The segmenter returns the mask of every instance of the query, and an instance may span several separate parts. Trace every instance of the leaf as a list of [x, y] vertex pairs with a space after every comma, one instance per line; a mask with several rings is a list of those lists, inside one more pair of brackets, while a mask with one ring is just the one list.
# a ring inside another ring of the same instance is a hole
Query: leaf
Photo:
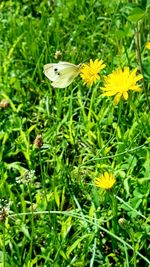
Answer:
[[29, 135], [30, 134], [32, 130], [33, 131], [36, 127], [36, 125], [33, 125], [31, 126], [30, 127], [28, 130]]
[[92, 204], [89, 211], [89, 215], [90, 219], [93, 219], [95, 212], [95, 208], [93, 204]]
[[150, 9], [150, 0], [147, 0], [146, 7], [146, 8], [147, 13]]
[[68, 217], [67, 220], [63, 221], [62, 223], [61, 234], [62, 238], [65, 238], [68, 233], [69, 232], [72, 225], [72, 221], [71, 223], [72, 219], [72, 217]]
[[129, 180], [129, 178], [126, 178], [124, 181], [124, 187], [127, 194], [127, 198], [130, 194], [130, 187], [128, 182]]
[[58, 209], [60, 205], [60, 197], [57, 190], [57, 188], [56, 186], [54, 193], [55, 202], [56, 202]]
[[129, 15], [128, 18], [131, 22], [137, 22], [145, 16], [145, 11], [138, 7], [134, 8], [133, 9]]
[[31, 238], [29, 232], [29, 231], [26, 225], [22, 225], [21, 230], [24, 234], [30, 241]]
[[71, 253], [80, 243], [83, 239], [89, 236], [89, 234], [87, 234], [78, 239], [67, 249], [67, 253], [66, 254], [68, 258], [69, 258], [69, 257]]

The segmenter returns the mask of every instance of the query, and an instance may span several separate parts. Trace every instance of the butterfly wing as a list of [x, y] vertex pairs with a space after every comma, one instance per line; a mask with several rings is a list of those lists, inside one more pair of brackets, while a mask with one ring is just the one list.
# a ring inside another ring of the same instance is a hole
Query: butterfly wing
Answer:
[[55, 81], [59, 75], [58, 74], [58, 64], [47, 64], [45, 65], [44, 66], [44, 73], [47, 78], [52, 81]]
[[46, 64], [44, 67], [44, 73], [48, 79], [52, 81], [52, 85], [53, 87], [64, 88], [70, 85], [74, 79], [80, 72], [80, 65], [76, 65], [66, 62], [60, 62], [58, 63]]
[[68, 78], [66, 78], [62, 77], [61, 79], [59, 78], [53, 82], [52, 83], [51, 85], [55, 88], [64, 88], [70, 85], [73, 80], [72, 78], [72, 80], [68, 80]]

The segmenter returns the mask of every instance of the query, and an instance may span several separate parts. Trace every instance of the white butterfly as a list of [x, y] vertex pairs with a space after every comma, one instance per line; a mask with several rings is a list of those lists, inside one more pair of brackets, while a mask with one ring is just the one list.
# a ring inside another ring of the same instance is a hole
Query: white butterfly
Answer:
[[57, 63], [52, 63], [44, 65], [44, 73], [47, 78], [51, 81], [52, 81], [52, 86], [55, 87], [60, 88], [64, 88], [68, 86], [72, 83], [74, 79], [80, 72], [81, 64], [77, 65], [71, 64], [73, 63], [65, 62], [61, 62]]

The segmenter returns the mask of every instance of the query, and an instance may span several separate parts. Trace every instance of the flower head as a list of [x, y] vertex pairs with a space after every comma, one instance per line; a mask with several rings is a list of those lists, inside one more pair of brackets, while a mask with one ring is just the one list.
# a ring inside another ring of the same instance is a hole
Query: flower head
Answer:
[[38, 135], [37, 135], [33, 143], [34, 143], [35, 147], [38, 148], [42, 147], [43, 144], [42, 139], [42, 135], [40, 134]]
[[92, 86], [93, 83], [100, 79], [100, 77], [98, 73], [105, 67], [105, 64], [103, 64], [103, 60], [99, 60], [97, 59], [94, 61], [93, 62], [92, 58], [88, 64], [83, 64], [82, 66], [81, 73], [80, 75], [85, 84], [89, 85], [87, 86]]
[[2, 99], [0, 102], [0, 108], [5, 108], [9, 107], [10, 104], [8, 100], [6, 99]]
[[106, 172], [103, 172], [105, 173], [98, 178], [96, 178], [94, 182], [96, 186], [101, 188], [104, 189], [111, 189], [115, 183], [116, 182], [116, 178], [110, 173]]
[[150, 42], [147, 42], [145, 46], [146, 49], [150, 50]]
[[54, 56], [55, 59], [60, 59], [62, 55], [62, 52], [60, 50], [56, 50]]
[[111, 96], [115, 95], [114, 102], [115, 105], [117, 105], [120, 100], [121, 96], [123, 96], [126, 101], [128, 98], [128, 91], [130, 90], [137, 91], [141, 91], [141, 90], [140, 86], [135, 83], [144, 77], [140, 74], [136, 76], [137, 68], [130, 72], [129, 67], [125, 67], [123, 71], [121, 68], [120, 68], [114, 71], [109, 75], [105, 77], [105, 87], [102, 87], [102, 91], [103, 90], [107, 92], [103, 93], [104, 96]]
[[127, 220], [124, 218], [120, 218], [118, 221], [119, 224], [121, 228], [125, 230], [129, 228], [129, 224]]

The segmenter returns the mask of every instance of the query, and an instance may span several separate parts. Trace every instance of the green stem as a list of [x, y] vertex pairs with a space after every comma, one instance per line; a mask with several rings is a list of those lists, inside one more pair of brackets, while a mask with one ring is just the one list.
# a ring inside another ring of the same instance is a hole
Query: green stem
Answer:
[[88, 122], [92, 121], [91, 120], [91, 116], [93, 111], [92, 107], [95, 99], [95, 94], [97, 91], [97, 86], [93, 88], [91, 97], [90, 102], [90, 104], [88, 116]]
[[139, 63], [140, 67], [141, 73], [143, 76], [143, 83], [145, 94], [148, 107], [150, 108], [150, 104], [149, 102], [148, 95], [146, 87], [146, 85], [145, 81], [143, 68], [141, 55], [140, 48], [140, 29], [139, 29], [140, 27], [138, 22], [137, 27], [135, 30], [135, 40], [137, 51], [137, 59]]
[[5, 222], [4, 220], [3, 229], [3, 249], [2, 262], [2, 267], [5, 267], [5, 251], [6, 253], [5, 248]]
[[28, 189], [29, 195], [31, 206], [31, 238], [29, 250], [29, 258], [30, 262], [32, 258], [32, 253], [33, 243], [34, 229], [34, 215], [33, 202], [31, 193], [30, 188], [30, 183]]
[[137, 266], [136, 261], [136, 251], [134, 239], [134, 234], [132, 229], [129, 229], [129, 235], [131, 239], [133, 248], [133, 262], [134, 260], [133, 264], [134, 262], [134, 267], [136, 267]]
[[[118, 221], [117, 223], [117, 200], [114, 195], [112, 191], [110, 191], [111, 193], [111, 200], [112, 216], [112, 231], [116, 236], [117, 234], [118, 231], [117, 230]], [[113, 237], [112, 242], [113, 249], [115, 249], [117, 245], [116, 238], [115, 240]]]

